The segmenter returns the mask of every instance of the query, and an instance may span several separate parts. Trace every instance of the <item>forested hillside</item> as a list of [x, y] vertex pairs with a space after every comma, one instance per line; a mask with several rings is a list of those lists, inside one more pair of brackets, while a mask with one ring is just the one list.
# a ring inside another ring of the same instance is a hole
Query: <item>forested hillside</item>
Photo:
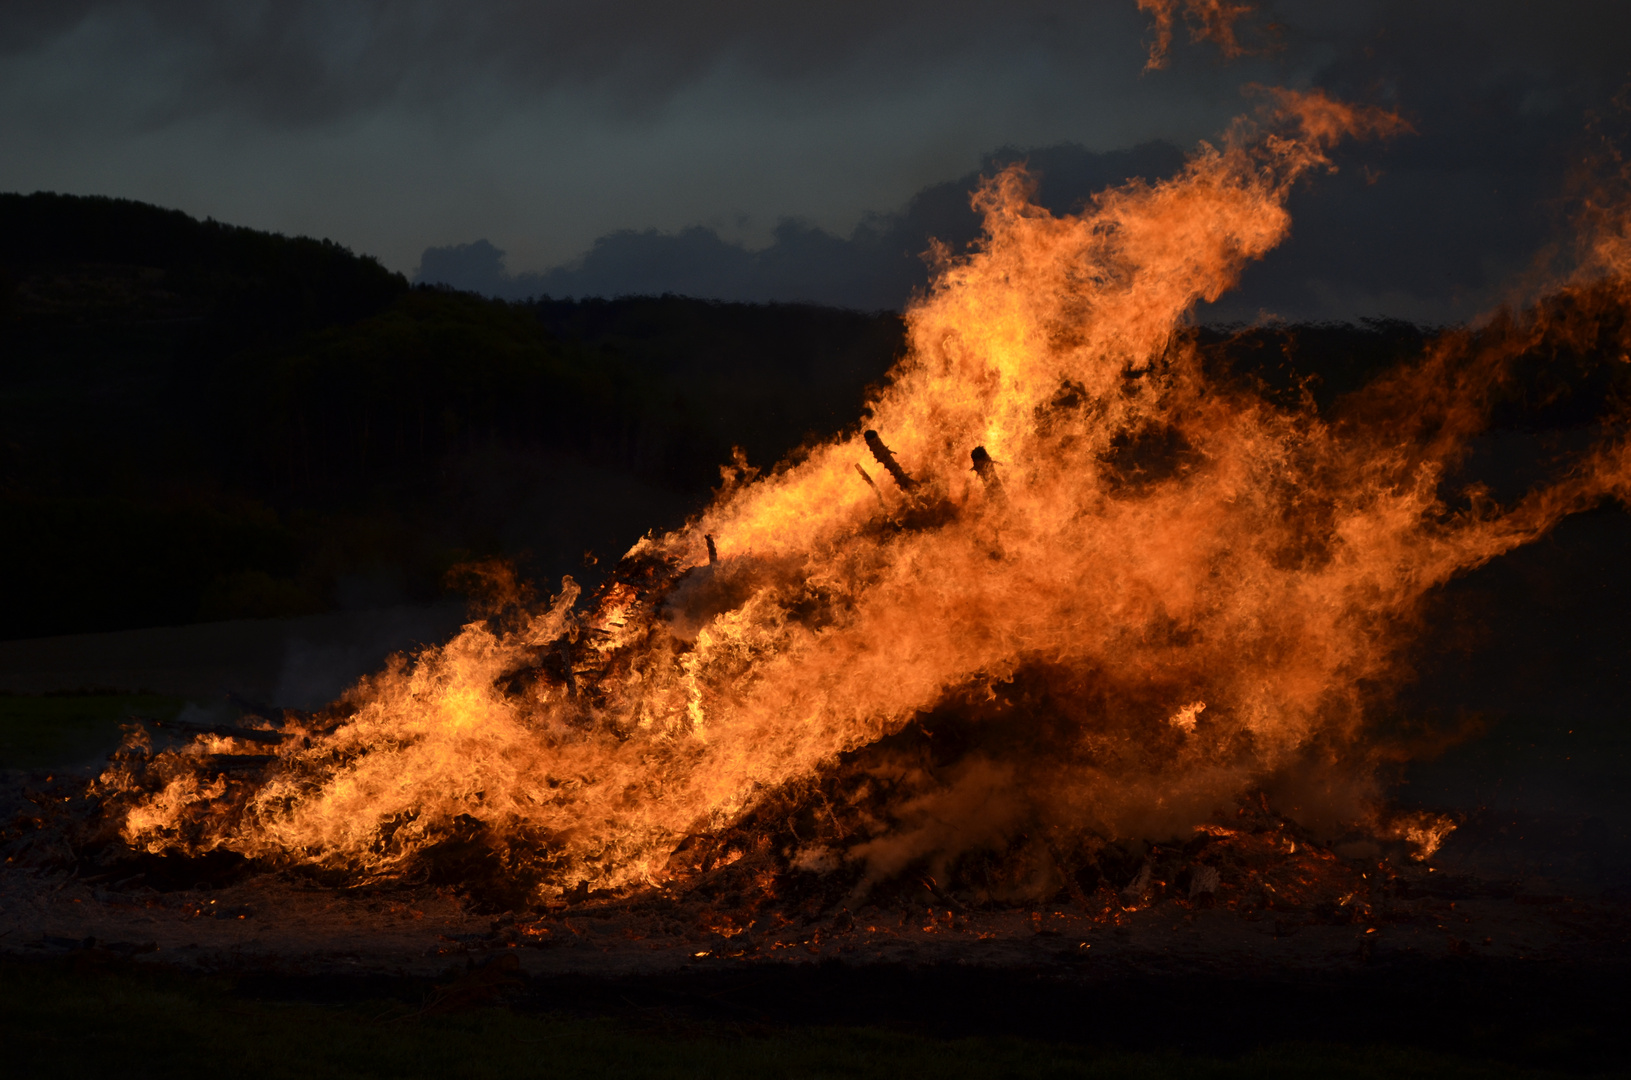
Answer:
[[436, 597], [450, 565], [475, 556], [506, 555], [534, 574], [585, 573], [584, 552], [614, 558], [646, 528], [675, 522], [706, 497], [734, 444], [767, 465], [807, 438], [854, 420], [865, 386], [885, 371], [901, 344], [899, 318], [793, 305], [722, 305], [671, 297], [522, 306], [436, 289], [410, 289], [402, 278], [331, 243], [266, 235], [121, 200], [0, 195], [0, 593], [0, 637], [18, 637], [241, 616], [267, 616]]

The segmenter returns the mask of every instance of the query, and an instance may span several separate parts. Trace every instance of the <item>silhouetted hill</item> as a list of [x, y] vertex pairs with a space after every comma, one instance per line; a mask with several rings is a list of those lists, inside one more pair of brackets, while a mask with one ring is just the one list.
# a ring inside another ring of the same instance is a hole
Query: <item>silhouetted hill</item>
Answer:
[[883, 374], [900, 347], [900, 319], [796, 305], [727, 305], [672, 297], [534, 308], [438, 289], [409, 289], [404, 280], [330, 242], [261, 234], [127, 201], [46, 195], [0, 197], [0, 593], [0, 637], [21, 637], [434, 598], [451, 563], [474, 556], [507, 555], [542, 577], [584, 571], [585, 549], [613, 558], [648, 528], [674, 523], [706, 497], [735, 444], [767, 466], [804, 439], [855, 419], [865, 385]]
[[408, 289], [405, 278], [332, 242], [283, 236], [191, 218], [183, 213], [126, 200], [38, 193], [0, 195], [0, 269], [5, 275], [3, 301], [11, 329], [66, 322], [191, 322], [218, 347], [240, 346], [253, 339], [282, 340], [306, 330], [362, 318], [381, 310]]

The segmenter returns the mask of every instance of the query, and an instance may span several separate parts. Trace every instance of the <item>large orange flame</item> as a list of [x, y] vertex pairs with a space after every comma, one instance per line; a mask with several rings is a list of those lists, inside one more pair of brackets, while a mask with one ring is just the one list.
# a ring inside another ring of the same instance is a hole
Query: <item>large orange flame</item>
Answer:
[[[157, 756], [142, 778], [117, 767], [103, 776], [128, 842], [148, 851], [221, 849], [372, 878], [398, 873], [433, 846], [471, 829], [531, 859], [540, 881], [631, 887], [661, 881], [675, 846], [938, 710], [953, 707], [992, 734], [946, 773], [903, 788], [893, 814], [830, 858], [865, 860], [873, 877], [958, 849], [996, 843], [1026, 822], [1108, 838], [1182, 834], [1249, 789], [1267, 785], [1308, 821], [1364, 814], [1366, 691], [1393, 678], [1424, 596], [1456, 573], [1537, 536], [1566, 513], [1627, 492], [1627, 450], [1615, 442], [1510, 508], [1447, 505], [1440, 486], [1482, 421], [1490, 388], [1515, 356], [1550, 336], [1603, 334], [1589, 303], [1537, 308], [1494, 337], [1447, 335], [1421, 361], [1370, 386], [1338, 421], [1207, 376], [1184, 320], [1288, 234], [1287, 193], [1342, 137], [1399, 131], [1396, 116], [1278, 89], [1218, 147], [1203, 145], [1178, 176], [1106, 190], [1080, 215], [1055, 216], [1028, 202], [1025, 172], [1010, 168], [977, 193], [987, 234], [973, 255], [945, 259], [932, 290], [909, 311], [909, 350], [868, 409], [867, 430], [833, 439], [760, 479], [737, 470], [712, 505], [683, 530], [642, 540], [586, 613], [569, 578], [554, 602], [508, 622], [484, 621], [356, 686], [329, 720], [294, 721], [255, 783], [202, 767], [210, 756], [247, 748], [217, 735]], [[1627, 267], [1609, 243], [1598, 282], [1570, 287], [1623, 307]]]

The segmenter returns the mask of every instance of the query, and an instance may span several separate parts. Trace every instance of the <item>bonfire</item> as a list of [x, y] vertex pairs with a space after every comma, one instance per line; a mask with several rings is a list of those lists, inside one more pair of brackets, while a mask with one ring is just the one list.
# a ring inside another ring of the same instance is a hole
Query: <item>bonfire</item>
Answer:
[[[1035, 206], [1023, 166], [990, 177], [974, 196], [985, 234], [970, 252], [937, 251], [935, 282], [907, 311], [908, 348], [854, 426], [761, 473], [737, 456], [711, 503], [675, 532], [647, 534], [587, 598], [570, 577], [544, 599], [502, 567], [486, 567], [485, 605], [452, 641], [401, 656], [319, 712], [252, 708], [237, 726], [139, 722], [82, 799], [52, 797], [54, 828], [86, 878], [118, 886], [178, 864], [340, 890], [448, 890], [476, 908], [540, 918], [579, 906], [688, 912], [689, 928], [750, 951], [770, 926], [848, 933], [892, 903], [927, 931], [969, 930], [977, 913], [1019, 913], [1040, 933], [1053, 907], [1101, 925], [1160, 902], [1365, 926], [1457, 826], [1446, 815], [1389, 809], [1383, 768], [1409, 754], [1378, 720], [1405, 683], [1428, 601], [1448, 581], [1544, 534], [1567, 515], [1631, 496], [1631, 455], [1621, 421], [1520, 496], [1501, 503], [1463, 467], [1505, 389], [1534, 358], [1565, 354], [1617, 365], [1631, 355], [1631, 218], [1614, 199], [1589, 204], [1578, 266], [1529, 308], [1431, 337], [1419, 354], [1323, 408], [1308, 385], [1281, 388], [1217, 362], [1193, 318], [1290, 233], [1290, 192], [1328, 168], [1340, 140], [1406, 135], [1400, 116], [1307, 92], [1254, 88], [1259, 105], [1169, 178], [1113, 186], [1070, 215]], [[1174, 3], [1140, 2], [1160, 18], [1153, 67], [1171, 36]], [[1231, 30], [1190, 21], [1237, 50]]]
[[972, 253], [939, 252], [936, 282], [908, 311], [909, 347], [856, 426], [762, 473], [736, 460], [711, 504], [681, 529], [641, 539], [590, 598], [569, 578], [544, 602], [494, 569], [488, 607], [450, 642], [393, 661], [318, 713], [272, 710], [177, 740], [138, 725], [97, 782], [83, 844], [100, 859], [234, 857], [261, 869], [309, 873], [333, 885], [453, 881], [492, 904], [515, 909], [694, 892], [723, 897], [741, 925], [765, 909], [848, 910], [896, 894], [955, 910], [1064, 901], [1105, 913], [1171, 896], [1192, 904], [1248, 905], [1301, 890], [1343, 920], [1362, 918], [1379, 859], [1427, 859], [1455, 825], [1442, 815], [1389, 813], [1376, 770], [1391, 752], [1373, 717], [1404, 678], [1426, 599], [1449, 579], [1542, 535], [1564, 516], [1631, 492], [1631, 463], [1621, 427], [1509, 505], [1454, 479], [1514, 363], [1550, 351], [1624, 357], [1630, 240], [1621, 215], [1599, 214], [1581, 270], [1528, 310], [1434, 338], [1422, 354], [1326, 410], [1209, 364], [1191, 316], [1288, 235], [1287, 195], [1346, 137], [1394, 137], [1407, 129], [1396, 115], [1309, 93], [1258, 90], [1262, 105], [1168, 179], [1106, 189], [1075, 215], [1034, 206], [1022, 167], [993, 176], [974, 196], [986, 233]]

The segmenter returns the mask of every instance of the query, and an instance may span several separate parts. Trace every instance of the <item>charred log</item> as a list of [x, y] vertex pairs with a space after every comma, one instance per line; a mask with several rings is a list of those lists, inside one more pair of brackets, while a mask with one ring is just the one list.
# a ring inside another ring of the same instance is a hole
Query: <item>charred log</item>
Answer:
[[989, 491], [993, 494], [1000, 494], [1002, 490], [1002, 484], [996, 470], [996, 464], [983, 446], [977, 446], [971, 451], [972, 469], [976, 473]]
[[868, 448], [878, 463], [884, 467], [903, 491], [912, 492], [918, 484], [896, 460], [891, 450], [884, 444], [877, 431], [869, 429], [864, 434], [864, 439]]
[[562, 664], [564, 682], [570, 696], [577, 697], [578, 691], [574, 661], [570, 640], [563, 638], [560, 643], [559, 652]]
[[274, 745], [282, 743], [285, 737], [282, 733], [264, 730], [242, 728], [230, 725], [206, 725], [177, 720], [167, 720], [143, 717], [133, 717], [138, 721], [154, 728], [179, 732], [191, 735], [211, 735], [241, 739], [266, 745]]

